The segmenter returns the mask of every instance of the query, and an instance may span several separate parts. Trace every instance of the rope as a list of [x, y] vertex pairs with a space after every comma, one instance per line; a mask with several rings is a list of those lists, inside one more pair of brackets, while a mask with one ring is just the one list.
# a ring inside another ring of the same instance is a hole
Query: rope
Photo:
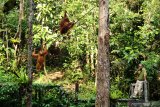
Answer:
[[79, 18], [74, 24], [75, 24], [80, 21], [83, 17], [95, 8], [97, 7], [92, 7], [92, 8]]
[[[93, 7], [82, 16], [78, 19], [79, 20], [74, 23], [75, 24], [81, 20], [84, 16], [95, 8], [97, 7]], [[103, 0], [101, 0], [99, 4], [100, 5]]]

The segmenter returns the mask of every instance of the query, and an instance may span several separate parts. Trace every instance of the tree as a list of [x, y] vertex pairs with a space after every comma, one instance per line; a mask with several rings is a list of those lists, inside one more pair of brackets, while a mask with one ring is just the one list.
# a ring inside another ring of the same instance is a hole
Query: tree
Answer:
[[31, 104], [32, 100], [32, 55], [31, 57], [32, 53], [32, 47], [33, 33], [32, 34], [33, 26], [33, 21], [32, 23], [33, 19], [33, 14], [34, 16], [33, 7], [33, 0], [29, 0], [29, 11], [28, 26], [29, 28], [28, 33], [29, 37], [28, 38], [28, 79], [29, 77], [28, 81], [29, 79], [28, 83], [27, 98], [27, 105], [25, 106], [30, 107], [32, 107], [32, 102]]
[[109, 12], [108, 8], [109, 4], [109, 0], [99, 0], [99, 24], [98, 41], [98, 58], [97, 75], [97, 88], [96, 103], [96, 107], [110, 107], [109, 93], [110, 87], [110, 69], [109, 52]]

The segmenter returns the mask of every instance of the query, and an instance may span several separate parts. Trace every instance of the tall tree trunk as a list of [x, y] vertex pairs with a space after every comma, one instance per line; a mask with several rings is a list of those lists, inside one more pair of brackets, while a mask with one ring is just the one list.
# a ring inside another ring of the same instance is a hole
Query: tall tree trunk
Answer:
[[109, 53], [109, 7], [108, 9], [109, 4], [109, 0], [99, 0], [99, 23], [98, 46], [98, 57], [97, 80], [97, 88], [96, 103], [96, 107], [110, 107], [110, 101], [109, 97], [110, 87], [110, 70]]
[[32, 55], [31, 57], [32, 53], [32, 43], [33, 33], [32, 32], [33, 26], [32, 22], [33, 24], [32, 20], [33, 22], [33, 14], [34, 16], [33, 7], [33, 0], [29, 0], [29, 7], [30, 5], [29, 9], [29, 13], [28, 24], [29, 30], [28, 31], [29, 35], [28, 40], [28, 80], [29, 78], [28, 85], [27, 96], [27, 100], [26, 104], [27, 102], [26, 106], [28, 107], [32, 107], [32, 102], [31, 104], [32, 100]]

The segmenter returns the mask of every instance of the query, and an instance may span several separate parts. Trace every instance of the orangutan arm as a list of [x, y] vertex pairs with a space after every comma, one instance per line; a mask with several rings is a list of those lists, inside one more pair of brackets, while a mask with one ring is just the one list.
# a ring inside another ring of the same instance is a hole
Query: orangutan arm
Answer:
[[34, 51], [32, 53], [32, 57], [33, 57], [37, 59], [38, 57], [38, 53], [37, 55], [34, 47]]

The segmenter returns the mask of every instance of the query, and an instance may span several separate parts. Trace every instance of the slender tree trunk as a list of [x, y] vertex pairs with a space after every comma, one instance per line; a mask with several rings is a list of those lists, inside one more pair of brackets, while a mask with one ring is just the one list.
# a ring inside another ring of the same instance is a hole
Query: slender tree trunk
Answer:
[[[19, 10], [19, 15], [18, 26], [17, 31], [14, 38], [17, 39], [15, 38], [19, 38], [20, 41], [21, 39], [22, 25], [22, 21], [24, 17], [23, 13], [24, 11], [24, 0], [20, 0], [19, 7], [20, 7]], [[17, 45], [17, 44], [16, 43], [16, 45]]]
[[6, 50], [7, 60], [7, 65], [8, 67], [9, 59], [9, 55], [8, 48], [9, 50], [8, 46], [9, 48], [8, 37], [8, 32], [6, 28], [6, 38], [7, 44], [6, 48], [7, 46]]
[[20, 0], [19, 8], [20, 6], [19, 12], [19, 16], [18, 27], [16, 36], [18, 36], [21, 41], [21, 37], [22, 27], [22, 23], [23, 15], [24, 5], [23, 7], [24, 3], [24, 0]]
[[[24, 0], [20, 0], [19, 8], [20, 6], [19, 12], [19, 16], [18, 29], [17, 33], [18, 33], [19, 40], [21, 40], [21, 36], [22, 32], [22, 21], [24, 18]], [[21, 48], [21, 41], [20, 42], [19, 48]]]
[[16, 65], [19, 64], [20, 57], [17, 56], [20, 54], [21, 43], [21, 39], [22, 27], [23, 11], [24, 9], [24, 0], [20, 0], [19, 7], [20, 7], [19, 11], [19, 15], [18, 26], [17, 31], [14, 38], [16, 39], [19, 38], [20, 42], [19, 44], [14, 44], [15, 52], [14, 54]]
[[91, 50], [90, 56], [91, 66], [91, 71], [93, 75], [94, 73], [93, 74], [94, 68], [94, 47], [92, 45]]
[[108, 8], [109, 4], [109, 0], [99, 0], [99, 26], [98, 43], [98, 57], [97, 80], [97, 88], [96, 103], [96, 107], [110, 107], [109, 93], [110, 87], [110, 70], [109, 53], [109, 21], [109, 12]]
[[[91, 75], [90, 62], [90, 54], [89, 50], [86, 54], [86, 62], [88, 66], [89, 64], [89, 68], [90, 74]], [[89, 39], [89, 35], [87, 33], [86, 38], [86, 43], [90, 43]], [[87, 50], [89, 48], [87, 45]]]
[[[47, 77], [48, 73], [47, 75], [46, 64], [46, 56], [44, 56], [44, 61], [43, 65], [44, 63], [43, 71], [44, 69], [44, 73]], [[46, 39], [44, 35], [44, 37], [41, 36], [42, 41], [41, 45], [41, 49], [45, 48], [43, 46], [44, 42], [45, 43], [47, 42], [45, 41]], [[41, 25], [42, 25], [42, 34], [44, 32], [43, 21]], [[43, 40], [44, 38], [45, 40]]]
[[32, 55], [31, 57], [32, 53], [32, 41], [33, 35], [32, 31], [33, 27], [32, 22], [33, 24], [32, 20], [33, 22], [33, 14], [34, 16], [33, 7], [33, 0], [29, 0], [29, 11], [28, 26], [29, 27], [28, 34], [29, 32], [28, 36], [29, 34], [28, 41], [28, 79], [29, 79], [28, 83], [27, 98], [26, 106], [28, 107], [32, 107]]

